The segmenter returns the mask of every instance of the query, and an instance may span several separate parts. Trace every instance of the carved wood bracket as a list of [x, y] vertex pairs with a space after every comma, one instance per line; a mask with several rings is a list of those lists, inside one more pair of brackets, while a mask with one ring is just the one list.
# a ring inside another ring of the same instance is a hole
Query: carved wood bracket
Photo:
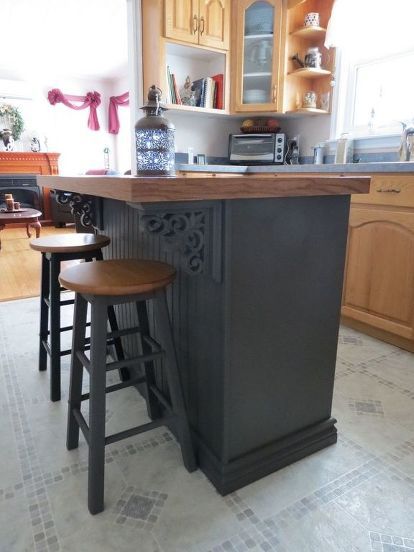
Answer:
[[170, 204], [128, 204], [132, 207], [140, 210], [140, 224], [141, 230], [159, 239], [161, 248], [171, 253], [179, 253], [180, 261], [180, 268], [186, 273], [192, 276], [204, 274], [209, 274], [217, 281], [221, 281], [221, 202], [205, 202], [201, 205], [193, 203], [179, 206]]
[[89, 227], [93, 227], [96, 231], [102, 227], [101, 216], [100, 202], [100, 198], [93, 197], [76, 193], [57, 191], [56, 200], [61, 205], [69, 205], [74, 216], [78, 217], [82, 226]]

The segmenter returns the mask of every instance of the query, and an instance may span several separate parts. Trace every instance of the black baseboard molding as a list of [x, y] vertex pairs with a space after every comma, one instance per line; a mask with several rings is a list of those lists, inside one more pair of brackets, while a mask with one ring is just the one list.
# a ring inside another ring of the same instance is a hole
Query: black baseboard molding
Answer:
[[337, 442], [337, 431], [335, 425], [336, 421], [333, 417], [280, 440], [224, 464], [217, 458], [201, 439], [196, 438], [198, 449], [198, 459], [200, 468], [214, 485], [219, 493], [224, 496], [241, 488], [273, 472]]

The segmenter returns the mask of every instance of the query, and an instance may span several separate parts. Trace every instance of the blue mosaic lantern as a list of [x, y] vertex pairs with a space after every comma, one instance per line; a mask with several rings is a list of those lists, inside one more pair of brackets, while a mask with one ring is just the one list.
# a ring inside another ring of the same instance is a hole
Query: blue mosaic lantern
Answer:
[[174, 142], [175, 126], [162, 115], [166, 108], [160, 104], [162, 91], [154, 85], [149, 88], [147, 104], [141, 108], [145, 112], [145, 116], [138, 121], [135, 126], [137, 165], [137, 176], [175, 176], [175, 147]]

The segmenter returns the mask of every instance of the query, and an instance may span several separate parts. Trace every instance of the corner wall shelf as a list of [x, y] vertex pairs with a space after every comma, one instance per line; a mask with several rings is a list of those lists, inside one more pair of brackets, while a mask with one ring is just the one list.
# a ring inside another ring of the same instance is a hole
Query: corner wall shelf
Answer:
[[229, 111], [222, 109], [206, 108], [202, 107], [192, 106], [177, 104], [171, 104], [167, 103], [169, 104], [164, 104], [167, 109], [174, 112], [200, 113], [206, 115], [213, 115], [222, 116], [229, 115]]
[[331, 75], [331, 71], [322, 69], [310, 68], [301, 68], [289, 73], [288, 72], [288, 76], [297, 76], [297, 77], [310, 79]]
[[326, 29], [322, 27], [316, 26], [309, 26], [307, 27], [303, 27], [292, 32], [291, 35], [294, 36], [303, 38], [311, 40], [318, 40], [322, 38], [326, 33]]
[[298, 109], [287, 111], [286, 114], [314, 114], [312, 115], [321, 114], [329, 114], [330, 112], [328, 111], [316, 108], [298, 108]]

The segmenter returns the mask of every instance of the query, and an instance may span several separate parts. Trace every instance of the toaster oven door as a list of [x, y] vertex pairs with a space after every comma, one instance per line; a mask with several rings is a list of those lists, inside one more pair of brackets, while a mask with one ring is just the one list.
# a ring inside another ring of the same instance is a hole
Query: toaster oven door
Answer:
[[275, 134], [253, 134], [249, 135], [230, 135], [229, 159], [231, 163], [246, 164], [267, 164], [275, 162], [274, 161], [275, 142], [274, 144]]

